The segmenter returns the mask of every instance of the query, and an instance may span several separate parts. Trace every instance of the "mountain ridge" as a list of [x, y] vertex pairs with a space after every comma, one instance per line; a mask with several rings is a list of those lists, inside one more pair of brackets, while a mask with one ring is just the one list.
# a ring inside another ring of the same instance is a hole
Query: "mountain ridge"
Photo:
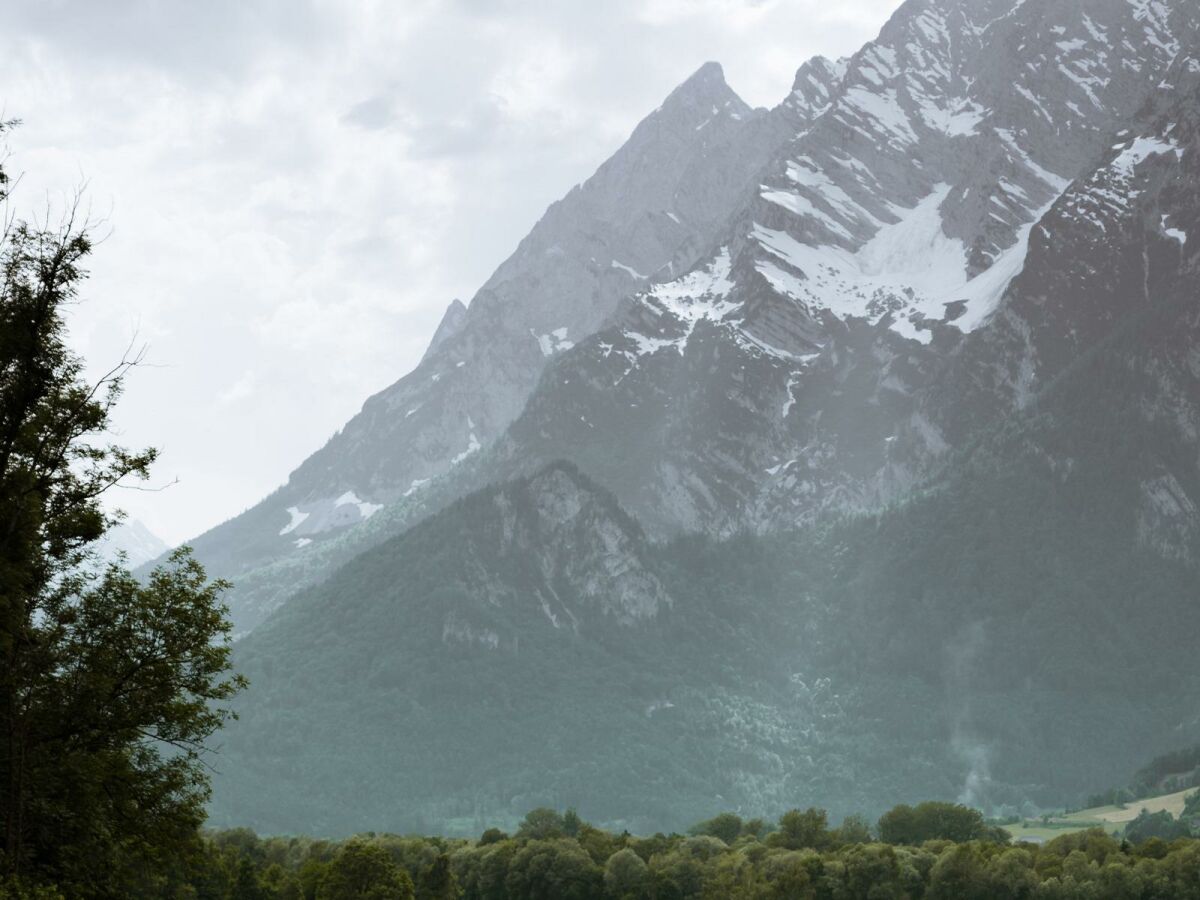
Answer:
[[[898, 9], [875, 41], [841, 64], [817, 57], [799, 68], [791, 93], [771, 112], [747, 116], [738, 138], [778, 147], [731, 209], [724, 239], [691, 240], [699, 266], [680, 281], [650, 280], [643, 301], [620, 294], [595, 334], [520, 333], [486, 312], [487, 342], [462, 337], [439, 346], [448, 360], [427, 387], [468, 370], [469, 381], [444, 402], [493, 407], [490, 387], [480, 389], [467, 360], [511, 343], [537, 359], [503, 413], [489, 427], [475, 409], [452, 413], [454, 440], [422, 421], [424, 406], [404, 393], [421, 369], [372, 399], [335, 445], [353, 447], [362, 461], [351, 466], [334, 444], [301, 466], [295, 484], [274, 494], [253, 523], [234, 523], [196, 542], [199, 554], [254, 595], [233, 605], [241, 626], [251, 627], [326, 564], [410, 524], [460, 494], [556, 458], [574, 458], [607, 483], [657, 535], [700, 528], [720, 534], [812, 520], [828, 511], [875, 508], [909, 491], [936, 466], [940, 454], [969, 431], [930, 404], [964, 330], [976, 331], [1023, 264], [1034, 222], [1067, 181], [1030, 157], [1023, 144], [1049, 167], [1067, 151], [1081, 170], [1106, 147], [1105, 126], [1124, 117], [1159, 79], [1160, 48], [1148, 43], [1144, 55], [1106, 62], [1113, 105], [1096, 123], [1079, 116], [1077, 70], [1091, 69], [1097, 34], [1121, 35], [1125, 54], [1136, 54], [1141, 8], [1153, 9], [1157, 43], [1194, 46], [1197, 25], [1186, 5], [1095, 3], [1080, 17], [1070, 0], [1033, 7], [1033, 25], [991, 15], [997, 4], [913, 1]], [[1030, 67], [1052, 51], [1063, 56], [1044, 98], [1006, 77], [1003, 110], [985, 110], [972, 97], [992, 90], [945, 66], [996, 67], [980, 50], [981, 34], [1010, 29], [994, 41], [996, 59], [1024, 26], [1041, 36], [1023, 51]], [[346, 471], [379, 480], [381, 460], [418, 458], [431, 451], [440, 460], [428, 475], [399, 483], [386, 498], [355, 488], [354, 503], [331, 507], [331, 498], [298, 503], [308, 522], [282, 538], [274, 533], [289, 524], [289, 499], [309, 476], [328, 479]], [[925, 263], [945, 258], [969, 279], [983, 253], [997, 253], [992, 265], [949, 299], [936, 320], [914, 312], [909, 281], [917, 263], [887, 282], [869, 271], [911, 251]], [[699, 414], [719, 424], [709, 431], [683, 423], [686, 433], [665, 437], [661, 417], [646, 419], [664, 397], [654, 378], [676, 378], [683, 397], [708, 378], [711, 354], [726, 354], [724, 382], [713, 382]], [[606, 420], [610, 440], [625, 435], [661, 446], [639, 471], [608, 473], [624, 450], [593, 442], [599, 422], [623, 406], [627, 415]], [[733, 102], [717, 65], [709, 63], [671, 94], [687, 107], [689, 92]], [[1042, 122], [1036, 138], [1018, 136], [1012, 116], [1038, 114], [1038, 103], [1068, 111], [1067, 140]], [[868, 86], [905, 101], [915, 145], [863, 99]], [[547, 372], [580, 361], [563, 399], [589, 381], [597, 382], [595, 399], [556, 402]], [[894, 174], [893, 200], [862, 199], [853, 182], [879, 167]], [[900, 52], [928, 67], [935, 58], [948, 61], [935, 82], [955, 86], [947, 101], [933, 96], [919, 66], [887, 61]], [[930, 166], [946, 163], [948, 153], [964, 156], [952, 166], [966, 181], [928, 191]], [[688, 295], [688, 283], [717, 283], [726, 277], [735, 296], [711, 302]], [[887, 153], [853, 140], [845, 157], [824, 135], [859, 136], [881, 129]], [[684, 333], [704, 352], [682, 370], [668, 358]], [[988, 225], [973, 238], [962, 213], [972, 195], [988, 195], [987, 211], [970, 213]], [[211, 547], [251, 528], [232, 565]], [[410, 424], [426, 437], [413, 454], [389, 436]], [[839, 313], [812, 298], [840, 295], [848, 284], [852, 303]], [[653, 366], [645, 398], [631, 393], [638, 365]], [[947, 21], [958, 21], [964, 50], [946, 37]], [[528, 237], [494, 280], [531, 251]], [[728, 439], [719, 431], [725, 419], [737, 424]], [[974, 155], [981, 146], [991, 163], [980, 167]], [[735, 379], [748, 377], [758, 388], [747, 392]], [[964, 408], [964, 401], [948, 398], [947, 408]], [[627, 397], [614, 403], [609, 384]], [[580, 356], [604, 353], [605, 363]]]
[[[239, 662], [261, 689], [229, 736], [237, 771], [217, 786], [214, 809], [223, 821], [332, 833], [349, 826], [345, 796], [380, 827], [469, 829], [536, 805], [580, 805], [589, 816], [647, 830], [679, 827], [720, 807], [760, 816], [811, 803], [849, 814], [931, 795], [1028, 816], [1110, 781], [1153, 748], [1200, 736], [1189, 700], [1200, 683], [1179, 668], [1200, 620], [1200, 304], [1196, 304], [1196, 229], [1200, 227], [1200, 8], [1183, 0], [1045, 0], [907, 0], [870, 43], [845, 61], [809, 60], [778, 107], [754, 113], [729, 96], [718, 66], [705, 65], [634, 133], [684, 174], [644, 188], [634, 206], [616, 189], [628, 159], [619, 155], [547, 214], [424, 367], [375, 397], [334, 448], [301, 467], [316, 493], [343, 490], [346, 471], [392, 483], [388, 497], [355, 485], [346, 501], [362, 518], [335, 522], [318, 501], [285, 494], [264, 509], [273, 551], [250, 559], [238, 577]], [[559, 269], [526, 268], [571, 224], [564, 211], [586, 202], [597, 223], [621, 215], [631, 246], [684, 212], [683, 183], [709, 226], [656, 246], [658, 266], [585, 240]], [[373, 441], [419, 419], [417, 386], [452, 382], [461, 361], [465, 386], [436, 408], [459, 424], [428, 445], [430, 469], [410, 481], [402, 441], [382, 453]], [[538, 296], [526, 274], [547, 271], [613, 286], [584, 332], [557, 328], [569, 304], [506, 303], [500, 286]], [[522, 383], [483, 418], [473, 362], [510, 345], [534, 362], [504, 384]]]

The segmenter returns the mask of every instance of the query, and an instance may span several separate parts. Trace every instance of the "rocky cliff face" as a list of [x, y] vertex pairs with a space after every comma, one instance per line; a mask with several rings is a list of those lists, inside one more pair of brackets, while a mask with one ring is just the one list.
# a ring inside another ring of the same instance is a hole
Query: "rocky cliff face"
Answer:
[[492, 442], [518, 414], [546, 365], [602, 325], [622, 299], [654, 280], [688, 270], [709, 246], [761, 166], [779, 145], [816, 114], [835, 74], [822, 60], [805, 66], [805, 86], [776, 111], [752, 110], [726, 85], [718, 64], [705, 64], [637, 127], [625, 145], [590, 178], [556, 203], [467, 305], [452, 303], [418, 368], [365, 403], [363, 410], [266, 500], [193, 542], [198, 554], [218, 573], [234, 576], [282, 561], [349, 526], [364, 522], [382, 507], [418, 493], [429, 480], [451, 472]]
[[[595, 474], [657, 535], [696, 529], [718, 534], [801, 524], [828, 510], [868, 511], [901, 497], [932, 471], [940, 457], [1052, 376], [1055, 366], [1031, 367], [1018, 333], [1029, 321], [1010, 322], [1015, 277], [1022, 292], [1054, 290], [1075, 321], [1037, 312], [1037, 328], [1066, 361], [1101, 340], [1116, 320], [1091, 302], [1061, 294], [1066, 273], [1052, 270], [1057, 255], [1088, 265], [1098, 251], [1079, 247], [1078, 228], [1060, 216], [1071, 182], [1099, 180], [1115, 198], [1139, 194], [1121, 173], [1152, 145], [1130, 143], [1128, 125], [1181, 66], [1197, 35], [1197, 11], [1188, 4], [1134, 4], [1120, 1], [1092, 4], [910, 3], [901, 8], [874, 42], [848, 61], [825, 112], [781, 151], [708, 260], [677, 281], [654, 286], [623, 308], [616, 321], [557, 362], [508, 436], [510, 459], [568, 457]], [[1137, 261], [1114, 256], [1100, 290], [1120, 299], [1140, 292]], [[1072, 295], [1089, 290], [1099, 271], [1073, 275]], [[1102, 228], [1105, 209], [1096, 207], [1093, 227]], [[1031, 235], [1039, 262], [1029, 266]], [[1135, 243], [1118, 252], [1141, 253]]]
[[[645, 564], [645, 539], [639, 526], [622, 511], [611, 498], [572, 467], [559, 463], [471, 500], [469, 511], [470, 526], [454, 536], [458, 574], [441, 583], [440, 590], [461, 593], [444, 611], [443, 640], [479, 641], [495, 648], [518, 646], [521, 630], [496, 625], [494, 616], [543, 618], [555, 630], [577, 635], [583, 630], [611, 624], [628, 627], [653, 620], [673, 603], [656, 575]], [[442, 516], [467, 516], [467, 509], [451, 508]]]
[[[1196, 44], [1198, 10], [1184, 2], [1112, 0], [1023, 4], [977, 0], [909, 0], [862, 51], [837, 64], [818, 58], [800, 67], [792, 91], [773, 111], [750, 110], [726, 87], [718, 66], [708, 63], [671, 95], [594, 176], [554, 206], [465, 309], [452, 304], [420, 367], [365, 404], [363, 411], [264, 502], [194, 542], [203, 560], [239, 583], [233, 606], [240, 630], [252, 627], [295, 590], [470, 490], [569, 458], [610, 488], [655, 537], [697, 530], [716, 535], [794, 527], [829, 513], [864, 512], [898, 501], [938, 469], [944, 455], [1034, 396], [1045, 379], [1102, 338], [1117, 320], [1084, 294], [1097, 290], [1119, 299], [1138, 289], [1133, 244], [1106, 261], [1114, 276], [1061, 271], [1056, 255], [1081, 268], [1097, 253], [1061, 213], [1073, 182], [1116, 177], [1104, 190], [1125, 198], [1139, 190], [1105, 170], [1155, 97], [1178, 92]], [[1037, 292], [1053, 292], [1056, 307], [1016, 313]], [[1111, 212], [1101, 205], [1074, 215], [1099, 222]]]

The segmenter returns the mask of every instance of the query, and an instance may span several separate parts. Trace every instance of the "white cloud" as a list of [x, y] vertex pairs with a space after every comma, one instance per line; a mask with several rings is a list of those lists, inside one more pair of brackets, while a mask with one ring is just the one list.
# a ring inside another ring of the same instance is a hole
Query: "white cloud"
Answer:
[[164, 449], [155, 480], [180, 482], [161, 494], [126, 493], [121, 502], [166, 540], [182, 540], [255, 502], [356, 412], [365, 398], [412, 368], [450, 298], [468, 299], [552, 201], [588, 175], [676, 85], [708, 58], [722, 61], [732, 85], [754, 104], [773, 104], [785, 95], [795, 68], [817, 51], [836, 56], [854, 50], [882, 24], [894, 0], [831, 4], [814, 0], [622, 0], [547, 4], [526, 0], [406, 0], [404, 4], [337, 0], [190, 3], [185, 0], [56, 0], [9, 9], [0, 41], [0, 108], [26, 122], [11, 138], [10, 170], [26, 172], [17, 204], [30, 210], [87, 180], [93, 208], [106, 218], [112, 234], [97, 250], [73, 327], [78, 347], [97, 367], [117, 357], [136, 329], [158, 367], [135, 372], [118, 418], [126, 442]]
[[701, 18], [719, 22], [724, 26], [741, 30], [757, 24], [770, 14], [778, 4], [776, 0], [645, 0], [638, 12], [638, 17], [643, 21], [658, 25], [668, 25], [692, 18]]

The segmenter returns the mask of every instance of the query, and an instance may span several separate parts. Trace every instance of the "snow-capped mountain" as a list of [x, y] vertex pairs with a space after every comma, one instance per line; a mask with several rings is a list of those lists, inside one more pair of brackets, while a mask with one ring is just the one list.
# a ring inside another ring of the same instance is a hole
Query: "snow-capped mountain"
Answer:
[[[230, 739], [243, 769], [216, 787], [220, 814], [273, 829], [350, 827], [339, 801], [390, 759], [404, 777], [362, 799], [387, 827], [404, 828], [403, 804], [440, 823], [487, 817], [578, 796], [603, 815], [633, 814], [646, 829], [673, 827], [722, 807], [766, 815], [812, 802], [849, 813], [934, 794], [998, 808], [1070, 801], [1156, 750], [1200, 736], [1193, 700], [1200, 681], [1183, 667], [1200, 614], [1200, 52], [1200, 7], [1190, 0], [907, 0], [869, 45], [847, 60], [804, 63], [787, 98], [770, 112], [745, 109], [710, 64], [677, 90], [597, 174], [555, 206], [468, 307], [453, 303], [419, 368], [380, 395], [273, 497], [197, 542], [201, 554], [235, 577], [239, 630], [241, 660], [261, 686]], [[297, 783], [319, 783], [328, 795], [301, 798]], [[367, 722], [349, 757], [342, 736]], [[406, 709], [403, 728], [375, 710]]]
[[135, 568], [158, 558], [169, 551], [170, 547], [138, 519], [130, 519], [121, 522], [106, 532], [96, 545], [96, 553], [99, 560], [105, 563], [117, 561], [124, 553], [124, 564], [131, 568]]
[[[510, 461], [572, 458], [598, 477], [655, 533], [701, 530], [718, 533], [796, 525], [830, 509], [868, 511], [899, 498], [978, 425], [986, 399], [957, 402], [949, 396], [987, 379], [991, 371], [972, 350], [974, 333], [993, 333], [1012, 281], [1027, 267], [1031, 238], [1075, 179], [1089, 179], [1128, 125], [1195, 45], [1200, 11], [1187, 3], [1048, 3], [924, 2], [906, 4], [840, 74], [827, 109], [783, 147], [707, 259], [683, 278], [654, 285], [624, 307], [614, 322], [556, 362], [505, 440]], [[1102, 335], [1105, 320], [1096, 318], [1091, 340]]]
[[1018, 351], [995, 360], [980, 348], [1003, 342], [1007, 291], [1025, 267], [1041, 223], [1076, 179], [1090, 177], [1137, 114], [1187, 62], [1199, 28], [1195, 4], [1163, 0], [909, 0], [864, 49], [837, 64], [818, 58], [803, 64], [787, 97], [771, 111], [751, 110], [727, 87], [717, 65], [707, 63], [667, 99], [596, 174], [553, 206], [467, 307], [453, 302], [418, 368], [378, 395], [273, 496], [194, 542], [202, 560], [240, 585], [232, 601], [240, 627], [252, 627], [295, 590], [464, 493], [561, 458], [572, 460], [614, 492], [654, 535], [791, 527], [831, 511], [866, 511], [902, 498], [973, 432], [1005, 408], [999, 394], [1028, 396], [1035, 389]]
[[[761, 166], [819, 108], [801, 98], [772, 112], [751, 109], [726, 85], [719, 65], [709, 62], [682, 84], [636, 128], [627, 143], [592, 176], [556, 203], [467, 305], [452, 302], [419, 367], [365, 403], [361, 412], [292, 475], [283, 487], [254, 508], [193, 541], [197, 552], [215, 571], [232, 576], [293, 555], [344, 527], [367, 520], [381, 507], [412, 495], [431, 479], [451, 471], [498, 437], [520, 412], [546, 364], [601, 327], [621, 300], [656, 278], [688, 270], [708, 247]], [[815, 62], [808, 67], [813, 92], [828, 91], [831, 67]]]

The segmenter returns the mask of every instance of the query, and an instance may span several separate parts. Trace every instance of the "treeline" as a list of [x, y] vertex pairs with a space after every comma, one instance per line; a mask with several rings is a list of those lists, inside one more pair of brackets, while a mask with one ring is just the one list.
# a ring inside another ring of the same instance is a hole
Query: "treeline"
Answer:
[[1136, 798], [1159, 794], [1172, 793], [1194, 787], [1200, 787], [1200, 744], [1158, 756], [1136, 773], [1129, 785], [1089, 796], [1087, 806], [1094, 807], [1109, 805], [1122, 805], [1136, 802]]
[[1067, 834], [1042, 846], [1010, 843], [1007, 832], [986, 824], [979, 812], [944, 802], [892, 809], [873, 828], [857, 817], [831, 828], [823, 810], [788, 811], [776, 824], [724, 814], [699, 824], [687, 833], [644, 837], [609, 832], [582, 821], [573, 811], [533, 810], [512, 835], [491, 828], [475, 840], [367, 834], [338, 842], [299, 837], [260, 838], [245, 829], [208, 833], [187, 865], [145, 888], [144, 897], [216, 900], [622, 900], [850, 900], [857, 898], [955, 900], [1200, 898], [1200, 841], [1151, 839], [1131, 844], [1096, 830]]

